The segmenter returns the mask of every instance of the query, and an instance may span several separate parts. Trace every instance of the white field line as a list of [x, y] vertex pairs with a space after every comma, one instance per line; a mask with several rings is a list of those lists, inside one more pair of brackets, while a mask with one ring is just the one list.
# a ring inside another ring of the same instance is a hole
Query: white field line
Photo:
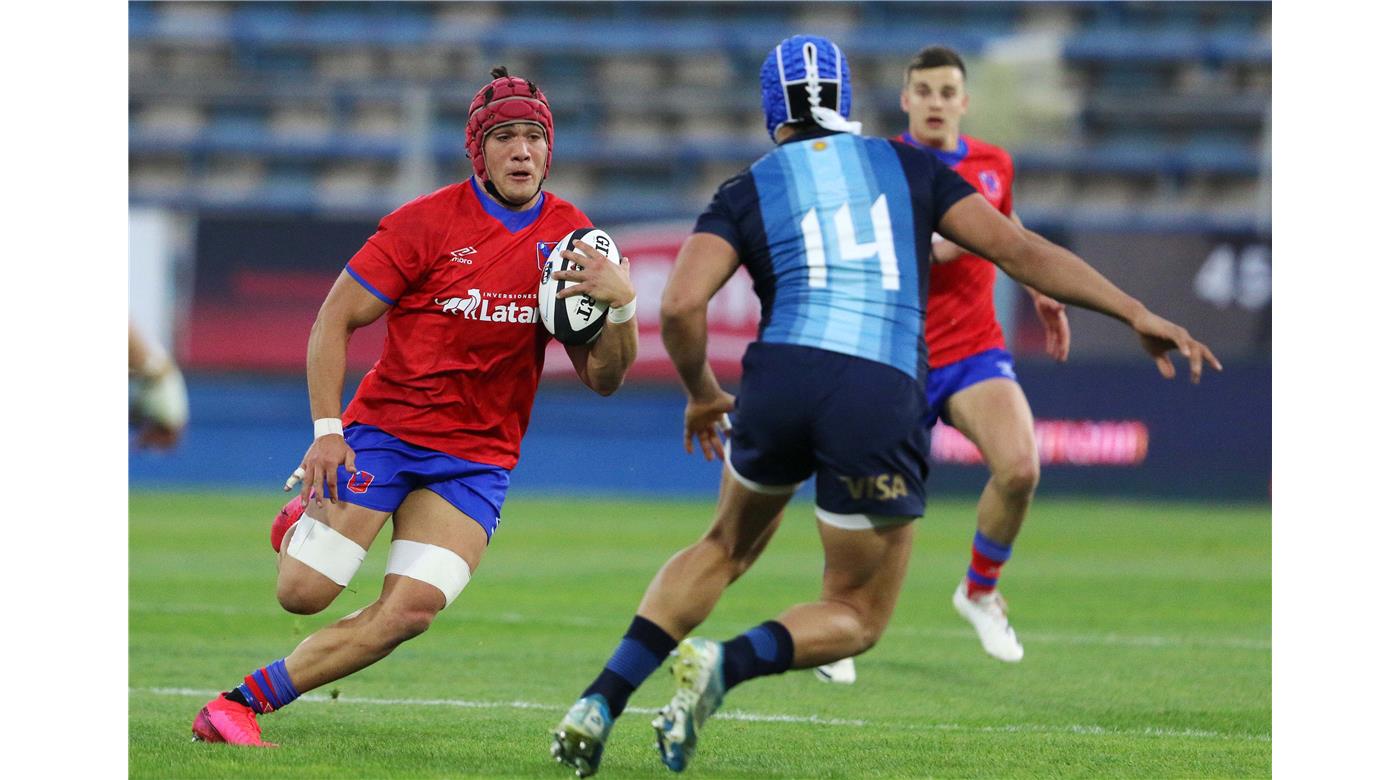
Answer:
[[[1154, 727], [1139, 729], [1115, 729], [1096, 726], [1031, 724], [1010, 724], [998, 726], [974, 726], [952, 723], [901, 724], [877, 723], [863, 720], [777, 714], [750, 713], [739, 709], [715, 713], [714, 719], [768, 723], [800, 723], [816, 725], [913, 731], [939, 731], [985, 733], [1028, 733], [1209, 739], [1230, 741], [1271, 742], [1271, 735], [1242, 734], [1193, 729], [1173, 729]], [[466, 709], [509, 709], [562, 712], [566, 705], [523, 701], [480, 701], [449, 699], [412, 699], [341, 696], [334, 701], [373, 706], [452, 707]], [[209, 698], [219, 695], [218, 691], [184, 688], [153, 687], [129, 689], [129, 694]], [[300, 697], [301, 701], [324, 703], [331, 702], [333, 697], [320, 694], [308, 694]], [[626, 713], [649, 715], [657, 711], [658, 707], [634, 707], [627, 707]]]
[[[1264, 651], [1271, 651], [1271, 640], [1240, 637], [1205, 637], [1130, 635], [1113, 633], [1101, 634], [1070, 634], [1050, 632], [1017, 631], [1023, 642], [1048, 644], [1089, 645], [1160, 648], [1207, 647]], [[609, 622], [585, 617], [558, 616], [542, 619], [511, 612], [498, 613], [448, 612], [438, 620], [487, 622], [510, 624], [557, 625], [581, 628], [609, 627]], [[132, 602], [128, 608], [131, 613], [245, 615], [273, 616], [286, 614], [276, 606], [258, 607]], [[886, 632], [891, 635], [962, 639], [974, 636], [970, 629], [925, 628], [893, 625]], [[616, 622], [612, 627], [624, 627], [624, 622]]]

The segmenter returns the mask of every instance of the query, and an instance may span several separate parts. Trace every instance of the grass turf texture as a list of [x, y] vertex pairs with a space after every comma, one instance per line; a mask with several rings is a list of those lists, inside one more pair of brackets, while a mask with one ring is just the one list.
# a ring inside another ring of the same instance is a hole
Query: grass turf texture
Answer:
[[[823, 685], [807, 670], [754, 681], [732, 691], [716, 719], [707, 725], [689, 775], [700, 777], [1144, 777], [1267, 776], [1271, 773], [1270, 514], [1266, 508], [1045, 500], [1036, 504], [1002, 581], [1027, 657], [1015, 666], [990, 660], [948, 602], [966, 563], [974, 516], [972, 502], [933, 502], [921, 525], [903, 597], [882, 643], [858, 660], [855, 686]], [[274, 599], [274, 557], [265, 540], [281, 495], [132, 493], [129, 505], [129, 775], [134, 778], [573, 776], [548, 757], [547, 733], [608, 658], [657, 566], [699, 534], [712, 516], [709, 502], [508, 500], [502, 526], [467, 591], [428, 631], [366, 670], [319, 690], [260, 722], [277, 751], [190, 743], [190, 722], [201, 703], [257, 667], [288, 654], [305, 635], [376, 598], [388, 544], [383, 533], [348, 590], [322, 616], [300, 617], [281, 612]], [[756, 567], [732, 587], [699, 634], [725, 639], [817, 594], [821, 564], [811, 505], [798, 503]], [[649, 715], [671, 695], [664, 667], [639, 690], [609, 741], [601, 777], [667, 776], [656, 755]]]

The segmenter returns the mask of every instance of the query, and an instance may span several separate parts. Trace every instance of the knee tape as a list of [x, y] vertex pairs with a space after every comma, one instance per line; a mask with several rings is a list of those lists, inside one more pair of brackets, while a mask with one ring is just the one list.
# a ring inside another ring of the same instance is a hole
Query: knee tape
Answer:
[[443, 547], [407, 540], [394, 540], [391, 545], [385, 574], [395, 574], [424, 582], [437, 588], [444, 593], [447, 605], [451, 604], [469, 582], [471, 574], [470, 566], [457, 554]]
[[288, 544], [287, 555], [305, 564], [343, 587], [349, 583], [365, 558], [367, 551], [329, 526], [304, 514], [293, 527], [291, 540]]

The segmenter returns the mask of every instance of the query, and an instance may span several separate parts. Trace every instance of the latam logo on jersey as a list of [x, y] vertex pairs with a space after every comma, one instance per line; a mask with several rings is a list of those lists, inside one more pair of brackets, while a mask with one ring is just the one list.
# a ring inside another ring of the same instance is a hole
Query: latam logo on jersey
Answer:
[[537, 295], [533, 293], [520, 294], [482, 293], [479, 289], [473, 288], [468, 291], [465, 297], [451, 297], [444, 300], [434, 299], [435, 305], [443, 306], [442, 311], [448, 314], [459, 314], [465, 319], [487, 322], [495, 322], [533, 324], [538, 321], [538, 309], [535, 303]]

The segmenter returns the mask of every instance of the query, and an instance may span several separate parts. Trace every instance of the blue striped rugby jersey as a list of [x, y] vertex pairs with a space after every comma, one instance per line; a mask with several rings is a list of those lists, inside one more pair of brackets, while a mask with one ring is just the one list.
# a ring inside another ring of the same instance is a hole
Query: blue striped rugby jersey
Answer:
[[922, 382], [926, 369], [926, 349], [923, 336], [932, 233], [948, 208], [976, 191], [929, 151], [883, 139], [817, 129], [794, 136], [720, 186], [708, 208], [700, 216], [693, 231], [715, 234], [733, 246], [752, 278], [763, 309], [758, 341], [812, 347], [886, 363]]

